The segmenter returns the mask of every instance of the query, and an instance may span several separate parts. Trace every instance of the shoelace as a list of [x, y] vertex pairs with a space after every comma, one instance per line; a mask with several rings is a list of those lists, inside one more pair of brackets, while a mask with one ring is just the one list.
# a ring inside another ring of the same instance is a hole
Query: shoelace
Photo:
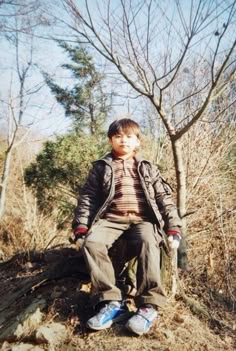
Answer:
[[149, 320], [147, 315], [146, 317], [146, 312], [147, 314], [149, 310], [148, 308], [140, 308], [136, 315], [137, 317], [137, 318], [141, 319], [142, 318], [146, 319], [149, 323], [151, 321]]
[[111, 310], [114, 309], [111, 307], [113, 306], [108, 304], [104, 306], [98, 313], [98, 317], [105, 315], [103, 314], [108, 315]]

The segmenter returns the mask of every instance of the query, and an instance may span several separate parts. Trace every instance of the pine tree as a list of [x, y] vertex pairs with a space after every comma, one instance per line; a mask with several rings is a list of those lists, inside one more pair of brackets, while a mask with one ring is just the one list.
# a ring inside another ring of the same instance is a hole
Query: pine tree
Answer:
[[63, 88], [54, 82], [48, 73], [44, 73], [44, 76], [48, 85], [55, 96], [57, 101], [65, 108], [65, 115], [72, 118], [74, 130], [78, 133], [85, 132], [93, 135], [97, 135], [101, 133], [109, 108], [107, 101], [107, 97], [103, 91], [103, 85], [104, 76], [98, 72], [92, 58], [84, 47], [78, 45], [74, 47], [61, 40], [59, 44], [69, 56], [71, 63], [63, 64], [62, 67], [70, 71], [76, 83], [72, 88], [70, 87]]

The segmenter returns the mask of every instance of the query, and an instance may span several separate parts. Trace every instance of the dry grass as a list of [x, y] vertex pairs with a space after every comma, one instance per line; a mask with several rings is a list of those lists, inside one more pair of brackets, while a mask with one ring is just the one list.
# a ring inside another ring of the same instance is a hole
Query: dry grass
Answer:
[[[226, 157], [232, 138], [228, 138], [229, 143], [220, 143], [207, 136], [208, 130], [203, 133], [196, 130], [190, 136], [186, 136], [184, 147], [187, 173], [188, 193], [188, 210], [194, 212], [187, 219], [188, 228], [187, 232], [188, 256], [191, 270], [181, 278], [186, 294], [204, 304], [212, 317], [212, 324], [191, 313], [188, 306], [181, 301], [170, 302], [160, 313], [160, 318], [150, 334], [137, 338], [127, 333], [122, 326], [116, 325], [109, 331], [94, 333], [75, 334], [69, 319], [64, 320], [71, 332], [71, 338], [60, 350], [74, 350], [78, 349], [89, 350], [149, 350], [177, 351], [204, 350], [234, 350], [236, 347], [233, 335], [236, 329], [235, 318], [236, 284], [236, 260], [235, 205], [236, 201], [235, 182], [233, 175], [233, 166]], [[22, 172], [18, 173], [14, 170], [9, 184], [6, 215], [0, 226], [0, 256], [6, 259], [13, 256], [18, 252], [37, 251], [43, 251], [55, 246], [67, 245], [69, 230], [59, 231], [56, 226], [53, 214], [43, 215], [38, 212], [35, 198], [24, 186], [22, 179]], [[165, 170], [163, 174], [174, 185], [174, 174], [171, 155], [165, 145]], [[76, 294], [72, 286], [67, 286], [65, 281], [65, 300], [71, 293]]]

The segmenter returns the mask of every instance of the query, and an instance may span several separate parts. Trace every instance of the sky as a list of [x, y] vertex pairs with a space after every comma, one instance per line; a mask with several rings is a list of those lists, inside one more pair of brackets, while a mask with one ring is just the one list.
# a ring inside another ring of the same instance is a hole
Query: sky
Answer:
[[[37, 92], [24, 100], [29, 100], [24, 115], [24, 125], [29, 126], [34, 130], [36, 130], [44, 137], [50, 137], [59, 134], [63, 134], [72, 127], [70, 118], [65, 117], [64, 110], [51, 93], [48, 87], [45, 85]], [[68, 61], [68, 57], [55, 42], [41, 39], [35, 39], [34, 59], [35, 66], [31, 71], [26, 81], [27, 88], [33, 90], [43, 83], [43, 77], [40, 70], [44, 71], [55, 77], [56, 82], [64, 86], [73, 84], [67, 70], [61, 68], [61, 65]], [[12, 44], [4, 40], [1, 41], [0, 62], [0, 99], [6, 102], [0, 102], [0, 129], [4, 127], [6, 120], [5, 116], [7, 113], [7, 104], [11, 90], [16, 103], [19, 89], [19, 81], [16, 74], [15, 49]], [[116, 102], [116, 111], [114, 118], [127, 113], [129, 109], [128, 101]], [[25, 65], [27, 60], [24, 42], [21, 47], [22, 52], [20, 56], [22, 64]], [[109, 81], [107, 81], [107, 89], [109, 89]], [[127, 91], [130, 89], [126, 86]]]
[[[61, 65], [66, 62], [67, 57], [54, 41], [48, 39], [48, 36], [55, 36], [66, 39], [74, 39], [74, 33], [70, 32], [68, 28], [62, 22], [60, 26], [45, 27], [37, 30], [38, 37], [34, 37], [34, 43], [33, 58], [35, 65], [31, 71], [27, 80], [27, 88], [32, 90], [43, 82], [41, 70], [48, 72], [55, 78], [57, 83], [64, 85], [71, 84], [71, 80], [66, 70], [61, 68]], [[24, 120], [25, 126], [32, 128], [45, 138], [64, 133], [71, 127], [71, 121], [65, 117], [63, 108], [56, 101], [48, 88], [45, 84], [40, 91], [27, 97], [27, 108], [24, 114]], [[4, 124], [7, 120], [7, 106], [10, 95], [14, 104], [17, 104], [17, 93], [19, 90], [19, 81], [16, 74], [15, 53], [14, 45], [10, 41], [5, 39], [4, 35], [0, 35], [0, 128], [4, 128]], [[141, 117], [144, 109], [142, 99], [122, 98], [122, 95], [135, 95], [130, 87], [123, 83], [115, 89], [119, 92], [120, 96], [115, 99], [113, 111], [109, 118], [114, 119], [128, 113], [132, 116]], [[71, 22], [67, 12], [63, 10], [62, 1], [58, 0], [47, 1], [42, 0], [49, 11], [62, 20]], [[30, 37], [27, 35], [21, 38], [19, 51], [22, 65], [26, 65], [28, 61], [28, 57]], [[166, 2], [160, 1], [153, 1], [153, 7], [162, 2], [168, 12], [173, 14], [172, 0]], [[114, 90], [114, 83], [112, 79], [107, 79], [107, 91], [110, 92]], [[94, 52], [93, 52], [96, 62], [100, 62], [103, 68], [104, 60]], [[183, 7], [186, 11], [188, 7], [186, 5], [192, 2], [186, 0], [182, 0]], [[110, 72], [114, 76], [114, 67], [108, 66], [105, 73]], [[84, 1], [81, 0], [76, 2], [83, 11]], [[10, 14], [12, 9], [13, 8], [7, 7], [4, 14]], [[112, 5], [116, 6], [119, 0], [112, 0]], [[94, 0], [88, 2], [91, 4], [101, 3]], [[162, 42], [162, 50], [165, 50], [165, 42]], [[32, 0], [18, 0], [19, 3]], [[159, 53], [161, 50], [161, 46], [159, 43], [158, 47]], [[173, 46], [173, 49], [177, 47], [176, 41]], [[204, 3], [213, 3], [210, 0]], [[134, 0], [137, 4], [142, 2]], [[1, 6], [0, 8], [0, 20], [1, 18]], [[138, 30], [141, 31], [141, 24]], [[218, 23], [222, 28], [222, 23]], [[96, 8], [92, 6], [93, 11]], [[154, 39], [156, 39], [154, 30]], [[9, 23], [13, 26], [13, 22]], [[155, 58], [155, 54], [151, 56]]]
[[[29, 127], [44, 138], [52, 137], [59, 134], [63, 134], [71, 128], [71, 119], [65, 116], [64, 109], [59, 105], [47, 86], [43, 82], [43, 77], [40, 71], [45, 71], [55, 78], [55, 81], [63, 86], [72, 85], [72, 80], [67, 70], [61, 68], [61, 65], [69, 61], [67, 56], [54, 40], [47, 39], [51, 36], [68, 39], [67, 28], [61, 26], [38, 28], [36, 32], [37, 36], [33, 39], [33, 58], [34, 66], [30, 71], [26, 83], [26, 89], [31, 91], [37, 89], [38, 86], [44, 85], [36, 94], [32, 94], [25, 97], [26, 105], [23, 121], [24, 126]], [[7, 107], [10, 97], [14, 106], [17, 106], [17, 98], [19, 90], [19, 81], [16, 71], [16, 55], [15, 47], [11, 40], [7, 40], [2, 34], [0, 37], [0, 44], [1, 48], [0, 53], [0, 130], [5, 131], [9, 112]], [[29, 59], [30, 45], [30, 36], [19, 34], [19, 54], [21, 67], [25, 67]], [[122, 98], [118, 98], [119, 101], [115, 101], [113, 119], [129, 112], [130, 104], [127, 100], [121, 102]], [[10, 14], [13, 8], [9, 7], [4, 10], [4, 14]], [[50, 5], [54, 5], [58, 2], [54, 0], [49, 3], [48, 11], [52, 11]], [[106, 82], [108, 92], [112, 89], [109, 80]], [[62, 16], [60, 7], [59, 5], [57, 16]], [[12, 19], [9, 26], [14, 27], [14, 23]], [[63, 10], [63, 14], [66, 20], [66, 14]], [[128, 92], [129, 88], [126, 84], [126, 89]], [[7, 37], [12, 37], [10, 32]]]
[[[24, 126], [30, 126], [33, 130], [37, 130], [42, 136], [51, 136], [55, 134], [60, 134], [67, 130], [71, 123], [68, 118], [65, 118], [63, 108], [58, 104], [48, 88], [43, 81], [43, 77], [40, 71], [43, 70], [53, 75], [57, 74], [59, 81], [64, 79], [60, 66], [63, 62], [64, 56], [60, 49], [55, 42], [39, 39], [35, 39], [33, 58], [35, 65], [31, 70], [26, 81], [26, 90], [34, 90], [43, 85], [43, 86], [37, 93], [26, 96], [25, 99], [27, 107], [24, 113]], [[6, 102], [8, 101], [9, 95], [13, 96], [13, 102], [16, 107], [17, 103], [17, 97], [19, 90], [19, 80], [16, 73], [15, 50], [14, 45], [5, 40], [1, 40], [0, 65], [0, 74], [1, 78], [0, 91], [0, 98]], [[23, 41], [20, 45], [20, 57], [21, 65], [25, 66], [27, 63], [27, 44]], [[5, 117], [3, 116], [7, 114], [7, 104], [1, 103], [1, 121], [4, 126]]]

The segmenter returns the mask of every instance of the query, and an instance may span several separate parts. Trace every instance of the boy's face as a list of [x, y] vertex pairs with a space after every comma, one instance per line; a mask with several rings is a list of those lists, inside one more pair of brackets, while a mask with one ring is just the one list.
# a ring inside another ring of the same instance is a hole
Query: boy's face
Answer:
[[116, 154], [120, 156], [131, 156], [135, 150], [140, 144], [140, 141], [135, 134], [131, 133], [126, 134], [122, 132], [118, 133], [120, 134], [116, 134], [109, 139], [111, 145]]

